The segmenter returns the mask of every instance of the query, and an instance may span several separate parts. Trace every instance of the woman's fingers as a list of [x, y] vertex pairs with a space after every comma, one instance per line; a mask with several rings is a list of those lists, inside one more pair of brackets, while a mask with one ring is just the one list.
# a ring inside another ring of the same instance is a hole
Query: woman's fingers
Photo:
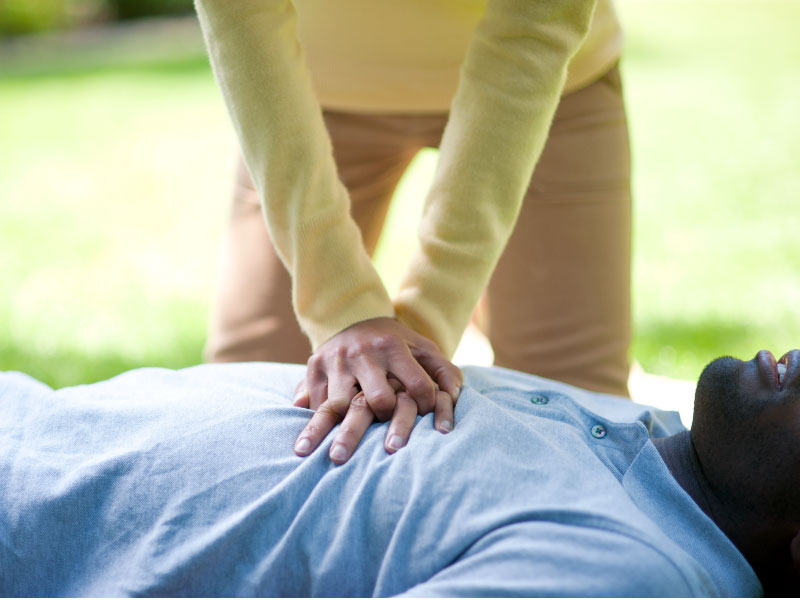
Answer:
[[363, 359], [355, 375], [365, 396], [365, 400], [375, 417], [380, 421], [388, 421], [394, 413], [396, 402], [396, 389], [387, 379], [387, 375], [385, 371], [367, 359]]
[[295, 447], [295, 453], [301, 456], [305, 456], [313, 452], [325, 437], [342, 419], [348, 411], [350, 400], [341, 396], [337, 399], [325, 401], [315, 412], [296, 440]]
[[342, 464], [348, 460], [355, 450], [369, 426], [374, 420], [374, 415], [368, 405], [364, 392], [359, 392], [351, 401], [346, 415], [333, 440], [329, 453], [331, 460], [337, 464]]
[[420, 347], [411, 347], [411, 353], [415, 359], [433, 379], [438, 385], [440, 389], [446, 392], [451, 396], [453, 403], [457, 402], [463, 380], [463, 375], [460, 369], [448, 360], [436, 349], [427, 349]]
[[397, 404], [385, 439], [384, 446], [387, 452], [393, 453], [406, 445], [412, 429], [414, 425], [418, 409], [417, 403], [404, 391], [397, 392]]
[[443, 433], [448, 433], [453, 430], [454, 416], [454, 402], [449, 393], [442, 391], [437, 392], [436, 404], [434, 412], [434, 428]]
[[390, 375], [386, 378], [388, 383], [392, 388], [395, 393], [398, 391], [402, 390], [403, 388], [402, 384], [395, 378]]
[[293, 399], [293, 406], [303, 408], [309, 408], [310, 399], [308, 391], [307, 391], [305, 379], [299, 381], [295, 388], [295, 391]]
[[[351, 400], [347, 401], [344, 396], [329, 399], [320, 406], [300, 435], [295, 446], [295, 452], [301, 456], [306, 456], [316, 449], [328, 433], [341, 421], [341, 424], [331, 445], [329, 455], [332, 461], [337, 464], [343, 464], [352, 456], [375, 416], [368, 403], [364, 392], [360, 392]], [[393, 453], [406, 445], [413, 429], [418, 411], [417, 404], [404, 389], [396, 392], [396, 403], [384, 444], [387, 453]], [[434, 413], [434, 427], [442, 433], [448, 433], [453, 429], [454, 415], [454, 404], [449, 394], [443, 391], [437, 391]]]
[[305, 381], [305, 387], [309, 397], [308, 409], [317, 410], [327, 398], [328, 394], [327, 386], [328, 380], [327, 374], [324, 363], [318, 356], [314, 355], [308, 359]]
[[295, 452], [303, 457], [314, 450], [335, 425], [339, 423], [348, 411], [352, 398], [357, 394], [355, 378], [345, 373], [332, 373], [325, 387], [328, 397], [319, 405], [311, 419], [299, 436], [295, 444]]
[[435, 404], [435, 383], [420, 364], [412, 355], [407, 346], [403, 345], [398, 347], [391, 355], [388, 367], [391, 373], [404, 387], [411, 398], [416, 404], [420, 415], [424, 415], [434, 410]]

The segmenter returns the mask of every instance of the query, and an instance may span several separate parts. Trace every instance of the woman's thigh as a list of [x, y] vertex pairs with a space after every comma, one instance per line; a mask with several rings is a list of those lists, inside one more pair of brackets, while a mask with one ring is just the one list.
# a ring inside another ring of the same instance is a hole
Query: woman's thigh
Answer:
[[627, 396], [628, 352], [630, 341], [631, 212], [630, 163], [627, 124], [618, 69], [614, 68], [600, 80], [561, 99], [543, 154], [536, 166], [516, 227], [489, 284], [485, 298], [486, 316], [485, 329], [495, 352], [495, 364], [560, 380], [589, 389]]

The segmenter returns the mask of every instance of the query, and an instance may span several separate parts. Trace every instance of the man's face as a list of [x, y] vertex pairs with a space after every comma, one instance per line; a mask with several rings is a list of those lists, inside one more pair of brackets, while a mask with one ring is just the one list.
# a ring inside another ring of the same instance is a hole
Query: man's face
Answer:
[[749, 509], [792, 521], [800, 518], [800, 350], [792, 350], [777, 361], [770, 351], [760, 351], [750, 362], [727, 357], [715, 360], [706, 367], [700, 377], [696, 394], [692, 438], [707, 477], [724, 494], [738, 498]]

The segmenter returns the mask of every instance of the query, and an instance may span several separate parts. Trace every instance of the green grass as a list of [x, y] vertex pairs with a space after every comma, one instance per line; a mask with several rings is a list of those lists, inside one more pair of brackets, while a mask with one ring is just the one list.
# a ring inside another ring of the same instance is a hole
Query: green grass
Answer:
[[635, 163], [635, 355], [648, 371], [692, 378], [705, 361], [725, 353], [750, 357], [761, 347], [780, 352], [798, 346], [800, 286], [798, 278], [800, 215], [795, 200], [800, 183], [797, 97], [800, 92], [800, 50], [792, 25], [800, 16], [800, 4], [784, 1], [622, 2], [620, 11], [626, 25], [628, 42], [625, 64]]
[[[227, 216], [236, 143], [199, 43], [174, 54], [131, 51], [128, 38], [125, 52], [81, 53], [0, 64], [0, 369], [23, 370], [56, 387], [91, 382], [143, 365], [179, 367], [200, 362], [210, 298], [213, 294], [217, 249]], [[799, 210], [794, 206], [800, 182], [799, 155], [800, 51], [792, 24], [800, 20], [800, 3], [772, 0], [626, 0], [617, 4], [627, 32], [627, 53], [623, 64], [635, 162], [634, 356], [648, 371], [691, 379], [708, 360], [725, 353], [747, 357], [763, 346], [780, 352], [798, 345], [800, 290]], [[376, 261], [390, 290], [397, 286], [436, 157], [430, 150], [419, 156], [400, 187]]]

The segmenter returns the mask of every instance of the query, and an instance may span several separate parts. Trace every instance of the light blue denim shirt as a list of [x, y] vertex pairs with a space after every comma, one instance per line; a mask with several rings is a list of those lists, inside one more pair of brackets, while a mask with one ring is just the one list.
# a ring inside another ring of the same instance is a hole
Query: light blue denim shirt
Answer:
[[500, 368], [465, 368], [465, 387], [456, 408], [454, 432], [444, 435], [433, 429], [432, 414], [419, 419], [407, 446], [391, 456], [382, 447], [388, 424], [374, 424], [349, 462], [338, 468], [328, 459], [330, 436], [311, 457], [297, 458], [291, 448], [311, 412], [291, 406], [292, 390], [303, 373], [303, 367], [255, 363], [201, 366], [179, 371], [143, 368], [102, 383], [56, 391], [17, 373], [0, 374], [0, 596], [126, 596], [130, 595], [249, 596], [733, 596], [761, 595], [761, 586], [745, 559], [674, 481], [649, 438], [683, 430], [677, 415]]

